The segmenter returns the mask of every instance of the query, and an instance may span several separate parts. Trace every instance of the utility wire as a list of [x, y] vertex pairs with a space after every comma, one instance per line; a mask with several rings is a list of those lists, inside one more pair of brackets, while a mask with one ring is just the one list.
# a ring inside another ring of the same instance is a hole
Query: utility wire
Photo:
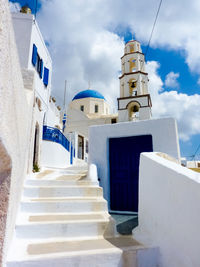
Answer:
[[[146, 50], [144, 54], [144, 61], [142, 61], [141, 68], [141, 72], [143, 67], [144, 66], [145, 60], [146, 57], [150, 46], [151, 41], [155, 27], [158, 17], [162, 3], [163, 0], [160, 0], [156, 15], [153, 25], [149, 40], [147, 46]], [[138, 79], [137, 78], [136, 83], [138, 82], [139, 76]]]
[[162, 2], [162, 0], [160, 0], [159, 6], [157, 11], [156, 15], [152, 29], [149, 40], [145, 53], [145, 58], [148, 52], [151, 41], [155, 27], [157, 21], [161, 6]]
[[193, 159], [194, 159], [200, 147], [200, 144], [199, 144], [192, 158]]
[[36, 18], [37, 12], [38, 0], [36, 0], [35, 3], [35, 20]]

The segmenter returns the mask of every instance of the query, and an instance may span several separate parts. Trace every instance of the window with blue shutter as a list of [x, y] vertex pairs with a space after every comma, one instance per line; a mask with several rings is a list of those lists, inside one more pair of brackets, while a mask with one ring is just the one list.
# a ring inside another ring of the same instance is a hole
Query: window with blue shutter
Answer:
[[35, 67], [37, 60], [37, 48], [35, 44], [33, 44], [32, 58], [32, 63]]
[[44, 70], [43, 83], [47, 86], [48, 85], [49, 75], [49, 69], [45, 67], [44, 66]]
[[43, 60], [41, 58], [40, 63], [40, 70], [39, 75], [42, 80], [43, 70]]

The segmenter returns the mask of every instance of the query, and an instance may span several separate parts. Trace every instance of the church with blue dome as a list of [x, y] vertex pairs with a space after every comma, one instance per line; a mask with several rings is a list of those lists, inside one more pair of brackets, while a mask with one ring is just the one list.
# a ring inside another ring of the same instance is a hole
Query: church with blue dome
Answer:
[[103, 95], [99, 91], [88, 89], [79, 92], [74, 96], [68, 107], [67, 112], [66, 131], [71, 132], [75, 131], [80, 133], [84, 137], [88, 138], [88, 130], [89, 126], [94, 125], [99, 125], [115, 123], [117, 119], [117, 114], [111, 114], [110, 110], [110, 106]]
[[85, 115], [89, 118], [95, 118], [95, 119], [100, 117], [109, 115], [110, 113], [110, 107], [105, 98], [101, 93], [95, 90], [89, 89], [78, 92], [75, 96], [74, 96], [69, 106], [69, 108], [74, 109]]
[[75, 95], [73, 99], [72, 100], [72, 101], [77, 99], [90, 98], [94, 98], [103, 99], [105, 100], [104, 96], [100, 93], [99, 92], [94, 90], [89, 89], [87, 90], [82, 91]]

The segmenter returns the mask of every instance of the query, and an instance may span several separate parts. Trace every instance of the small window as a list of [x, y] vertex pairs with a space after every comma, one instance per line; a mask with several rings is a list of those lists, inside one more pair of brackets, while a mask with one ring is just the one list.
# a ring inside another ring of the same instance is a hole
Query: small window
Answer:
[[43, 61], [37, 53], [37, 58], [36, 67], [38, 74], [39, 72], [40, 78], [42, 78], [43, 70]]
[[38, 73], [40, 73], [40, 60], [41, 60], [39, 55], [37, 54], [36, 68]]
[[[44, 71], [43, 82], [45, 86], [48, 86], [49, 76], [49, 69], [45, 67], [44, 66]], [[54, 99], [52, 98], [53, 103], [54, 101]]]
[[88, 141], [86, 139], [86, 153], [88, 153], [88, 149], [89, 145], [88, 147]]
[[117, 123], [116, 122], [116, 118], [112, 119], [111, 120], [111, 124]]
[[33, 44], [32, 58], [32, 63], [35, 67], [37, 60], [37, 48], [35, 44]]
[[81, 105], [80, 108], [81, 111], [84, 112], [84, 105]]
[[95, 113], [98, 113], [98, 105], [95, 105]]

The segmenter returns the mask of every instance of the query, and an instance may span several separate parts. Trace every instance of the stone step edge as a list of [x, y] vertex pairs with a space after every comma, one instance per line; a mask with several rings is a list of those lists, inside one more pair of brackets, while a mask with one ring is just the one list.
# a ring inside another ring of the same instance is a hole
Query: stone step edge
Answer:
[[[38, 254], [25, 254], [19, 256], [18, 259], [14, 259], [18, 261], [27, 260], [33, 260], [42, 259], [40, 258], [46, 259], [54, 257], [58, 258], [82, 255], [92, 255], [97, 253], [100, 254], [108, 253], [113, 252], [118, 252], [122, 253], [122, 250], [126, 251], [128, 249], [132, 251], [149, 249], [156, 248], [154, 247], [147, 247], [142, 244], [138, 244], [133, 246], [127, 247], [116, 247], [115, 245], [111, 244], [112, 248], [97, 248], [85, 250], [81, 250], [81, 249], [74, 251], [54, 252]], [[31, 243], [27, 240], [25, 239], [17, 238], [15, 239], [15, 243], [13, 243], [13, 248], [16, 244], [18, 248], [19, 246], [21, 252], [26, 252], [28, 247], [28, 246], [33, 245], [45, 245], [44, 246], [50, 243], [61, 243], [65, 242], [70, 244], [70, 242], [86, 242], [104, 240], [105, 242], [109, 242], [109, 238], [107, 239], [106, 239], [101, 236], [98, 238], [94, 237], [94, 238], [90, 237], [89, 240], [87, 235], [84, 239], [84, 237], [78, 238], [52, 238], [34, 239]], [[13, 258], [13, 255], [8, 257], [8, 262], [12, 262], [11, 258]], [[116, 238], [120, 237], [121, 236], [116, 236]], [[15, 257], [16, 258], [16, 254]]]
[[19, 263], [22, 264], [31, 262], [31, 264], [34, 264], [34, 262], [42, 263], [46, 260], [59, 260], [73, 258], [83, 256], [88, 257], [99, 255], [102, 257], [107, 254], [111, 254], [114, 256], [118, 255], [122, 255], [123, 251], [116, 247], [112, 247], [114, 248], [102, 248], [90, 250], [81, 250], [66, 252], [49, 253], [45, 254], [40, 254], [34, 255], [26, 254], [22, 255], [19, 257], [15, 257], [13, 260], [9, 257], [5, 265], [9, 267], [9, 263], [15, 263], [17, 267]]
[[25, 185], [28, 182], [39, 182], [39, 183], [44, 181], [45, 182], [59, 182], [57, 183], [66, 182], [85, 182], [96, 183], [96, 181], [91, 180], [87, 178], [75, 180], [76, 179], [62, 180], [58, 180], [54, 178], [55, 179], [51, 178], [48, 179], [46, 178], [41, 179], [32, 178], [30, 179], [26, 179], [25, 181]]
[[38, 198], [30, 197], [25, 197], [23, 196], [20, 203], [38, 203], [40, 202], [45, 203], [49, 203], [62, 202], [62, 203], [66, 201], [67, 203], [67, 201], [84, 202], [88, 201], [89, 202], [108, 202], [102, 197], [98, 196], [90, 197], [86, 196], [68, 197], [42, 197]]
[[35, 188], [41, 189], [45, 188], [49, 189], [53, 189], [53, 188], [57, 189], [62, 188], [67, 188], [65, 189], [74, 188], [72, 189], [77, 188], [86, 189], [95, 188], [100, 189], [98, 188], [102, 189], [103, 188], [97, 185], [66, 185], [60, 186], [62, 185], [57, 185], [53, 186], [55, 185], [50, 186], [40, 185], [41, 186], [33, 185], [26, 185], [22, 188], [25, 189], [37, 189]]
[[[110, 218], [111, 215], [106, 211], [95, 211], [88, 212], [89, 211], [85, 212], [76, 212], [72, 213], [66, 212], [53, 213], [55, 212], [43, 213], [35, 213], [19, 212], [21, 213], [17, 216], [16, 223], [17, 224], [21, 224], [21, 222], [35, 222], [28, 219], [31, 217], [43, 217], [54, 216], [52, 217], [59, 216], [68, 216], [72, 217], [87, 216], [91, 217], [94, 216], [98, 216], [96, 215], [102, 216], [102, 219], [106, 218], [104, 219]], [[55, 220], [50, 220], [50, 222], [53, 221], [57, 221]], [[40, 222], [39, 220], [36, 222]], [[92, 220], [92, 217], [91, 219], [88, 220]], [[63, 221], [65, 220], [60, 220]], [[47, 220], [46, 222], [48, 222]]]
[[15, 225], [17, 230], [18, 227], [28, 226], [43, 225], [49, 225], [64, 224], [62, 225], [70, 224], [74, 224], [91, 223], [108, 223], [109, 221], [109, 220], [105, 218], [105, 219], [103, 218], [101, 219], [83, 220], [67, 220], [49, 221], [41, 222], [43, 221], [37, 222], [32, 222], [28, 221], [27, 223], [18, 223]]

